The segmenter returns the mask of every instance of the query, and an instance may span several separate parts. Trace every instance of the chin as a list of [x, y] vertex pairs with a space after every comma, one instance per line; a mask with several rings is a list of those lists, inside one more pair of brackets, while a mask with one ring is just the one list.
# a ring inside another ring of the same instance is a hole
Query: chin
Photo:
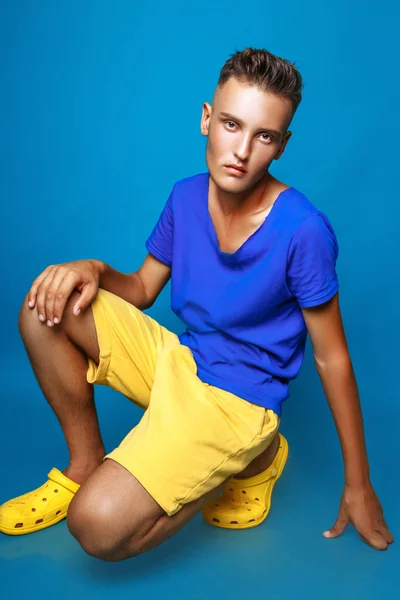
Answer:
[[221, 167], [213, 167], [211, 168], [208, 166], [209, 171], [212, 179], [219, 189], [226, 192], [233, 193], [242, 193], [247, 190], [249, 186], [248, 182], [245, 183], [243, 179], [230, 175]]
[[223, 177], [221, 183], [216, 182], [219, 188], [226, 192], [233, 194], [241, 194], [249, 189], [249, 186], [244, 184], [242, 181], [237, 181], [232, 178], [228, 178], [225, 181]]

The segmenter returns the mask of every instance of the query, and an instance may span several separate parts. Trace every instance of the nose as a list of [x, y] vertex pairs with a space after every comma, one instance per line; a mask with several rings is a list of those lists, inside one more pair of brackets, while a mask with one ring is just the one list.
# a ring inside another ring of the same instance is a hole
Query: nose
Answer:
[[244, 135], [240, 138], [240, 142], [236, 148], [235, 154], [238, 159], [242, 162], [244, 162], [248, 160], [250, 156], [251, 150], [251, 136], [249, 135]]

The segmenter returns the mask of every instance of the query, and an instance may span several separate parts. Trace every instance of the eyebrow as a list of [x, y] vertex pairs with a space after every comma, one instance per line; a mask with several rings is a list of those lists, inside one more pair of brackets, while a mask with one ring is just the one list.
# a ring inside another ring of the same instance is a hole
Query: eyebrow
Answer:
[[[223, 112], [219, 112], [219, 116], [226, 118], [231, 119], [235, 121], [241, 125], [244, 125], [244, 122], [239, 118], [229, 113]], [[278, 137], [282, 135], [281, 132], [273, 129], [267, 128], [261, 128], [262, 130], [272, 134]]]

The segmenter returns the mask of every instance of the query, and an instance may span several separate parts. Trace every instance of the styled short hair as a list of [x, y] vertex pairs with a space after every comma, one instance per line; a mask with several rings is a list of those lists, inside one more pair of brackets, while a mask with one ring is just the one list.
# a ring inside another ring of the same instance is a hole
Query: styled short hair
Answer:
[[254, 49], [250, 47], [231, 55], [222, 68], [220, 74], [217, 86], [221, 88], [232, 76], [242, 82], [246, 82], [257, 86], [261, 89], [269, 92], [289, 99], [293, 105], [293, 115], [301, 101], [302, 97], [301, 91], [303, 87], [303, 80], [301, 75], [293, 63], [285, 59], [278, 57], [264, 49]]

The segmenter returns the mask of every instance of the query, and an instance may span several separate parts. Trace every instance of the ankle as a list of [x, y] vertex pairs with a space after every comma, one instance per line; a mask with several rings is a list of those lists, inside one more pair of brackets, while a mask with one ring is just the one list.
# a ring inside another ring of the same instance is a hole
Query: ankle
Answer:
[[70, 479], [81, 486], [102, 463], [105, 453], [101, 456], [96, 459], [85, 462], [79, 461], [81, 462], [75, 461], [71, 462], [67, 468], [63, 470], [63, 474]]

